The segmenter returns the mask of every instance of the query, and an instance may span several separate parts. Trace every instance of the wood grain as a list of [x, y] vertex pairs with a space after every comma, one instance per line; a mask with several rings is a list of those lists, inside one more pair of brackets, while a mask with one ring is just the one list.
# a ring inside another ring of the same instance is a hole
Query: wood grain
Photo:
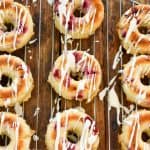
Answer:
[[[55, 106], [54, 101], [58, 96], [52, 89], [47, 81], [49, 72], [54, 62], [57, 58], [63, 51], [63, 47], [60, 41], [61, 35], [58, 30], [55, 29], [53, 21], [52, 7], [48, 4], [47, 0], [39, 0], [35, 3], [31, 0], [18, 0], [20, 3], [28, 5], [32, 15], [35, 24], [34, 29], [35, 33], [33, 39], [37, 38], [37, 40], [34, 44], [30, 45], [29, 44], [25, 47], [17, 51], [12, 54], [20, 57], [26, 61], [30, 68], [33, 75], [34, 81], [35, 86], [30, 100], [24, 104], [24, 117], [33, 130], [34, 129], [39, 137], [38, 143], [32, 140], [31, 145], [32, 150], [36, 149], [42, 150], [46, 150], [45, 141], [45, 135], [50, 116], [52, 115], [51, 112], [52, 106]], [[119, 19], [121, 14], [133, 5], [129, 0], [103, 0], [105, 8], [105, 17], [103, 23], [94, 35], [85, 40], [75, 40], [73, 44], [74, 48], [78, 42], [79, 44], [79, 49], [84, 51], [85, 50], [90, 49], [89, 53], [94, 54], [98, 60], [101, 65], [103, 72], [103, 82], [100, 89], [102, 89], [106, 86], [111, 78], [116, 74], [116, 70], [112, 70], [112, 65], [114, 57], [117, 51], [120, 44], [116, 31], [116, 25]], [[81, 105], [86, 111], [90, 115], [95, 119], [97, 124], [100, 131], [100, 144], [98, 150], [120, 150], [119, 145], [117, 140], [120, 128], [117, 126], [116, 119], [116, 111], [114, 110], [110, 111], [110, 116], [108, 116], [107, 101], [107, 97], [104, 102], [100, 101], [97, 96], [94, 101], [89, 104], [83, 102]], [[62, 99], [60, 102], [60, 111], [68, 108], [80, 106], [80, 102], [69, 101]], [[120, 82], [119, 80], [116, 89], [120, 99], [122, 94]], [[34, 117], [34, 113], [37, 106], [40, 107], [40, 112], [38, 118]], [[122, 62], [127, 62], [130, 56], [125, 54]], [[141, 2], [146, 3], [150, 3], [149, 0], [141, 0]], [[123, 102], [126, 106], [125, 96], [123, 94]], [[121, 64], [119, 64], [117, 69], [121, 69]], [[14, 112], [13, 108], [8, 110]], [[94, 39], [99, 42], [94, 43]], [[5, 110], [3, 107], [1, 110]]]

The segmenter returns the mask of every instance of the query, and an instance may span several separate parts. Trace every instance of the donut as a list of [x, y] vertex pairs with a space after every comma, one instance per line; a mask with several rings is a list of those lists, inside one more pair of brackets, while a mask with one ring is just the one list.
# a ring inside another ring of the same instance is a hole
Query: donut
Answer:
[[21, 103], [28, 100], [30, 98], [32, 89], [33, 89], [33, 80], [29, 67], [19, 58], [15, 56], [7, 55], [0, 55], [0, 106], [13, 106], [17, 103]]
[[14, 0], [2, 0], [0, 3], [0, 51], [5, 51], [9, 53], [10, 53], [21, 48], [27, 44], [27, 43], [31, 38], [33, 34], [33, 23], [31, 15], [28, 8], [24, 6], [23, 5], [13, 1]]
[[142, 110], [134, 112], [131, 114], [124, 120], [122, 128], [122, 132], [121, 133], [118, 137], [119, 142], [121, 145], [121, 150], [149, 150], [150, 148], [149, 142], [150, 136], [149, 128], [150, 124], [150, 111], [146, 110]]
[[103, 4], [101, 0], [72, 0], [68, 1], [55, 0], [54, 3], [54, 20], [56, 28], [62, 33], [65, 34], [69, 34], [74, 39], [80, 39], [87, 38], [95, 32], [96, 30], [101, 24], [103, 20], [104, 16], [104, 8]]
[[76, 109], [68, 109], [70, 110], [66, 110], [61, 113], [57, 113], [55, 118], [51, 120], [47, 128], [46, 136], [45, 140], [46, 144], [48, 150], [56, 149], [63, 150], [63, 149], [70, 150], [77, 150], [81, 149], [88, 150], [96, 150], [98, 149], [99, 141], [99, 132], [96, 126], [96, 124], [95, 122], [90, 116], [83, 112]]
[[150, 54], [150, 39], [149, 41], [150, 33], [150, 24], [149, 20], [150, 18], [149, 14], [150, 12], [150, 5], [139, 4], [141, 5], [136, 5], [131, 8], [124, 13], [121, 18], [117, 26], [117, 29], [119, 37], [123, 46], [127, 51], [127, 53], [134, 54]]
[[123, 90], [126, 95], [128, 101], [132, 102], [144, 107], [149, 108], [150, 108], [150, 86], [146, 83], [142, 82], [145, 77], [149, 78], [150, 76], [150, 56], [142, 55], [141, 56], [133, 57], [124, 67], [121, 79], [122, 79], [122, 84]]
[[99, 87], [101, 83], [102, 73], [101, 68], [98, 61], [96, 60], [94, 56], [82, 51], [64, 51], [64, 53], [60, 56], [59, 56], [55, 62], [54, 66], [49, 74], [48, 81], [54, 89], [58, 94], [66, 99], [71, 100], [76, 100], [81, 101], [86, 100], [87, 102], [91, 102], [95, 96], [96, 96], [99, 91]]
[[4, 136], [8, 138], [7, 141], [9, 142], [5, 145], [3, 142], [0, 146], [0, 150], [18, 150], [29, 150], [30, 142], [32, 136], [34, 132], [34, 131], [29, 128], [31, 127], [29, 127], [24, 119], [12, 113], [6, 112], [0, 112], [0, 135], [4, 137]]

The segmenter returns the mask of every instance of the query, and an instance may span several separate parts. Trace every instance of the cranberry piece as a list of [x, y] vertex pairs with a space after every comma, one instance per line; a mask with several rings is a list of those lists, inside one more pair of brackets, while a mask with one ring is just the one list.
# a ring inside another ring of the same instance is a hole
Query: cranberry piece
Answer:
[[79, 91], [77, 97], [78, 99], [82, 99], [83, 97], [82, 91]]
[[74, 22], [74, 18], [72, 14], [70, 17], [70, 20], [68, 22], [68, 30], [72, 30], [73, 28]]
[[87, 75], [92, 75], [96, 73], [95, 71], [90, 68], [87, 67], [89, 66], [85, 66], [84, 70], [84, 74]]
[[59, 0], [55, 0], [54, 7], [54, 11], [57, 15], [58, 16], [59, 16], [58, 7], [60, 4]]
[[122, 33], [122, 37], [125, 38], [127, 33], [128, 32], [124, 31]]
[[84, 0], [83, 5], [83, 9], [87, 9], [89, 6], [89, 1], [88, 0]]
[[134, 6], [131, 10], [132, 14], [136, 14], [138, 11], [139, 10], [135, 7]]
[[75, 58], [75, 62], [77, 63], [81, 60], [82, 56], [83, 55], [78, 52], [74, 52], [73, 54]]
[[61, 76], [60, 71], [59, 69], [55, 69], [53, 73], [54, 77], [58, 78], [59, 80]]
[[70, 88], [70, 77], [66, 77], [63, 82], [64, 86], [68, 88], [69, 86]]
[[24, 27], [23, 29], [23, 33], [26, 33], [28, 29], [26, 28], [28, 27]]
[[[85, 123], [87, 120], [90, 121], [89, 131], [91, 129], [93, 122], [92, 118], [90, 116], [86, 116], [84, 120]], [[94, 124], [93, 130], [93, 134], [96, 135], [99, 131], [97, 127], [96, 128], [96, 124]]]

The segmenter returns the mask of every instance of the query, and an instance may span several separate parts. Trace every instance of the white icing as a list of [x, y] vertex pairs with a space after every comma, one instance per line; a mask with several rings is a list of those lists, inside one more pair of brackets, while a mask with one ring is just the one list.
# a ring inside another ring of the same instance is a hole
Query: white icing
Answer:
[[115, 70], [122, 57], [123, 54], [122, 47], [121, 45], [119, 48], [119, 51], [116, 53], [113, 64], [112, 69]]
[[54, 0], [48, 0], [48, 2], [51, 6], [52, 4], [53, 6]]
[[35, 135], [33, 135], [33, 141], [37, 142], [38, 140], [39, 142], [39, 136]]
[[36, 38], [30, 41], [29, 42], [30, 45], [34, 43], [39, 39]]
[[18, 103], [16, 103], [14, 109], [17, 115], [18, 114], [19, 116], [23, 116], [23, 110], [22, 106]]
[[76, 101], [78, 99], [78, 95], [81, 90], [84, 90], [86, 82], [88, 81], [85, 80], [80, 80], [77, 88], [76, 97]]
[[35, 110], [33, 117], [34, 115], [34, 117], [39, 115], [40, 109], [38, 106]]
[[129, 28], [125, 39], [125, 42], [127, 42], [129, 38], [132, 33], [132, 32], [136, 30], [137, 22], [136, 18], [133, 17], [133, 18], [130, 22]]

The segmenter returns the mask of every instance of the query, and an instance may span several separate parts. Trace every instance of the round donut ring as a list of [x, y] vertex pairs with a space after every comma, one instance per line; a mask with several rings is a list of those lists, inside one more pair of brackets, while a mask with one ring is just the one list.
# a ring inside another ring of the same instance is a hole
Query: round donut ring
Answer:
[[34, 32], [33, 31], [33, 23], [31, 15], [28, 8], [16, 2], [13, 2], [13, 0], [2, 0], [0, 7], [0, 51], [5, 51], [10, 53], [16, 50], [21, 48], [27, 44], [27, 43], [31, 38]]
[[98, 61], [96, 60], [94, 56], [82, 51], [68, 51], [66, 52], [65, 52], [60, 56], [56, 60], [53, 68], [49, 75], [48, 80], [48, 81], [58, 94], [66, 99], [71, 100], [76, 100], [80, 101], [87, 100], [87, 102], [91, 102], [95, 96], [96, 96], [99, 91], [99, 87], [101, 83], [102, 73], [101, 68]]
[[[13, 106], [17, 103], [23, 103], [21, 102], [26, 101], [30, 98], [32, 89], [33, 89], [33, 80], [32, 75], [29, 68], [26, 65], [20, 58], [14, 56], [8, 55], [0, 55], [0, 106]], [[7, 82], [6, 84], [4, 83]], [[6, 80], [8, 81], [5, 81]]]
[[140, 4], [142, 5], [137, 5], [131, 8], [123, 14], [117, 26], [118, 34], [123, 46], [127, 51], [127, 53], [134, 54], [139, 54], [137, 53], [144, 54], [150, 54], [150, 20], [149, 22], [150, 16], [150, 5], [146, 5]]
[[34, 131], [30, 129], [30, 128], [27, 124], [25, 120], [18, 116], [12, 113], [4, 112], [0, 112], [0, 134], [1, 136], [5, 135], [9, 137], [10, 138], [10, 142], [5, 146], [0, 145], [0, 150], [5, 150], [3, 149], [12, 150], [16, 150], [14, 149], [21, 150], [29, 150], [30, 142], [31, 138], [34, 133]]
[[148, 150], [150, 149], [149, 142], [147, 138], [150, 137], [150, 131], [149, 127], [150, 123], [150, 111], [143, 110], [141, 111], [137, 111], [129, 115], [124, 121], [122, 129], [122, 133], [120, 134], [118, 140], [119, 138], [119, 142], [121, 145], [121, 150], [136, 150], [134, 149], [141, 150]]
[[65, 111], [61, 113], [57, 113], [55, 118], [51, 120], [47, 128], [46, 137], [45, 141], [47, 146], [47, 148], [48, 150], [57, 149], [61, 150], [65, 149], [70, 150], [77, 150], [81, 149], [90, 150], [96, 150], [98, 149], [99, 141], [99, 132], [97, 128], [94, 120], [88, 115], [76, 109], [68, 109], [70, 110], [65, 110]]
[[[91, 35], [94, 34], [95, 30], [100, 26], [103, 20], [104, 16], [104, 8], [103, 4], [101, 0], [77, 0], [65, 1], [55, 0], [54, 5], [54, 17], [56, 29], [57, 28], [61, 33], [65, 34], [69, 34], [74, 39], [80, 39], [87, 38]], [[83, 13], [83, 16], [76, 16], [75, 13], [76, 10], [82, 11], [80, 12]]]
[[142, 80], [145, 76], [149, 78], [150, 76], [150, 56], [146, 56], [142, 55], [141, 56], [133, 57], [124, 67], [124, 68], [122, 76], [122, 83], [123, 89], [127, 97], [127, 100], [135, 103], [141, 106], [145, 107], [150, 108], [150, 86], [148, 85], [144, 85], [141, 80], [141, 78]]

